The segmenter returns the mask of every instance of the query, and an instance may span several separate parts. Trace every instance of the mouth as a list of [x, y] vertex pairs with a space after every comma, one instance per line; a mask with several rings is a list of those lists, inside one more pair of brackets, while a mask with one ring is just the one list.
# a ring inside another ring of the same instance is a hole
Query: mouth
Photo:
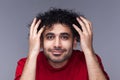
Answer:
[[48, 49], [48, 52], [54, 56], [60, 56], [64, 54], [67, 50], [65, 49], [58, 48], [54, 48], [52, 49]]
[[53, 50], [51, 51], [54, 56], [60, 56], [66, 51], [64, 50]]

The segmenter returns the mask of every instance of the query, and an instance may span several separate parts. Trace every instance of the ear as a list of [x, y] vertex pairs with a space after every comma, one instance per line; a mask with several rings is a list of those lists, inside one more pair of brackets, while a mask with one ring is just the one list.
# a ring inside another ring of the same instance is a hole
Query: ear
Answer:
[[77, 40], [78, 39], [74, 38], [73, 43], [73, 48], [75, 49], [77, 46]]

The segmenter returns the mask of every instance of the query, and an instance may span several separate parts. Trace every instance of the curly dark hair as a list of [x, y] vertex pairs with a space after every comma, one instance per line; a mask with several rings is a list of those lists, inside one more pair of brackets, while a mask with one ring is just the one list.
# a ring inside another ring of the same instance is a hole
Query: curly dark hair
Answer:
[[64, 9], [56, 8], [52, 8], [48, 11], [43, 13], [40, 13], [36, 16], [37, 20], [41, 19], [42, 20], [40, 26], [39, 24], [38, 31], [39, 31], [41, 27], [46, 26], [49, 28], [53, 25], [57, 23], [64, 24], [70, 27], [71, 30], [73, 34], [73, 37], [76, 37], [77, 40], [79, 43], [80, 39], [78, 32], [74, 29], [75, 28], [71, 25], [75, 24], [76, 25], [82, 30], [81, 28], [81, 24], [80, 26], [78, 22], [76, 19], [77, 17], [81, 16], [85, 17], [82, 15], [77, 13], [72, 10]]

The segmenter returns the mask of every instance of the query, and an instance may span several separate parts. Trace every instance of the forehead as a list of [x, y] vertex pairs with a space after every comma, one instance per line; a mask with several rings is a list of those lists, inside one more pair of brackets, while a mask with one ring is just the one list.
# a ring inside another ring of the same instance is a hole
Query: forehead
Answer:
[[59, 23], [55, 24], [49, 28], [44, 31], [44, 34], [51, 33], [58, 34], [63, 33], [67, 33], [72, 35], [72, 33], [70, 27], [64, 24], [60, 24]]

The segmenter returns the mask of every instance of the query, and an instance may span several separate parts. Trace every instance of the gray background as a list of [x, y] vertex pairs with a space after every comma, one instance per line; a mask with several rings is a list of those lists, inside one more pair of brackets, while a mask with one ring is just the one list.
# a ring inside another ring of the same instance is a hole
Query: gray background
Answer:
[[58, 0], [60, 1], [56, 0], [0, 0], [0, 80], [13, 80], [17, 63], [17, 61], [21, 58], [26, 56], [28, 51], [28, 29], [27, 27], [28, 25], [32, 20], [38, 12], [42, 12], [47, 10], [51, 7], [55, 7], [71, 9], [76, 9], [74, 10], [80, 12], [83, 14], [93, 23], [94, 33], [94, 47], [96, 52], [101, 56], [105, 69], [109, 75], [111, 79], [112, 80], [119, 80], [120, 78], [120, 72], [119, 67], [120, 69], [120, 62], [119, 64], [120, 58], [119, 60], [120, 53], [119, 55], [120, 45], [120, 36], [118, 36], [120, 33], [120, 7], [120, 0]]

